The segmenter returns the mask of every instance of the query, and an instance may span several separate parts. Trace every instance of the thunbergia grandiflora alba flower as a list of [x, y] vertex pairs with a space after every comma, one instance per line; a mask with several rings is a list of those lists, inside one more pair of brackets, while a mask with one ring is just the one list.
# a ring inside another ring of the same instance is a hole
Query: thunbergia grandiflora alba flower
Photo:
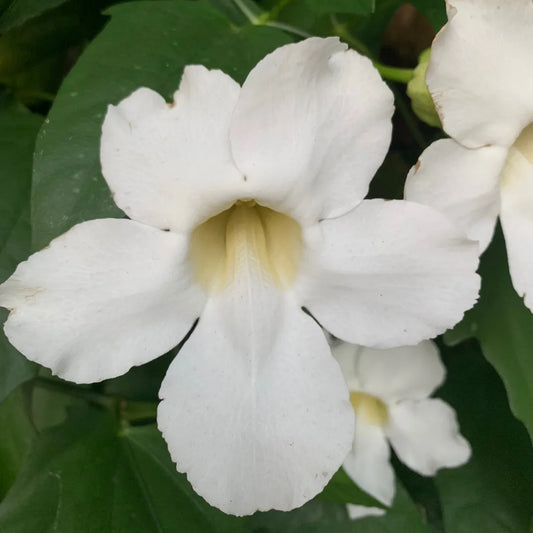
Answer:
[[103, 174], [117, 204], [131, 219], [92, 220], [78, 225], [21, 264], [0, 289], [0, 304], [12, 310], [4, 330], [18, 350], [64, 378], [83, 384], [117, 376], [170, 350], [184, 338], [199, 317], [198, 324], [169, 368], [161, 388], [157, 421], [179, 471], [186, 472], [192, 485], [208, 502], [227, 512], [241, 515], [272, 508], [286, 510], [299, 506], [317, 494], [343, 462], [353, 443], [353, 416], [345, 383], [320, 326], [306, 311], [335, 336], [351, 342], [384, 347], [419, 342], [458, 322], [478, 293], [477, 246], [466, 238], [436, 209], [403, 201], [363, 200], [371, 178], [385, 156], [390, 141], [393, 96], [369, 61], [333, 38], [314, 38], [277, 49], [257, 64], [241, 87], [223, 72], [189, 65], [170, 106], [158, 93], [143, 87], [108, 110], [103, 126], [101, 156]]
[[533, 0], [448, 0], [449, 21], [437, 36], [433, 44], [426, 80], [445, 130], [453, 139], [439, 140], [426, 149], [408, 177], [405, 194], [406, 199], [417, 201], [439, 208], [458, 223], [472, 239], [478, 240], [483, 251], [491, 240], [498, 214], [505, 236], [510, 273], [515, 290], [524, 298], [525, 304], [533, 311]]
[[[460, 435], [455, 413], [451, 407], [442, 400], [428, 397], [442, 384], [445, 377], [445, 368], [440, 360], [437, 347], [432, 341], [423, 341], [417, 345], [383, 350], [372, 349], [345, 343], [332, 344], [333, 354], [340, 365], [350, 392], [350, 399], [355, 415], [355, 430], [352, 448], [344, 462], [343, 468], [356, 484], [387, 506], [391, 505], [395, 492], [394, 475], [390, 460], [390, 445], [394, 450], [398, 458], [414, 471], [426, 476], [434, 475], [439, 468], [460, 466], [470, 458], [470, 448], [468, 442]], [[353, 518], [381, 512], [376, 508], [349, 506], [348, 509]]]

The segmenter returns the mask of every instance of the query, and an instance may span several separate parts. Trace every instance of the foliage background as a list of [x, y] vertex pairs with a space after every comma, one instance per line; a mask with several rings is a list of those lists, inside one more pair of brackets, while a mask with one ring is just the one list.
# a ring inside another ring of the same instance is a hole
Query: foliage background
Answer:
[[[533, 462], [529, 432], [533, 431], [533, 317], [511, 287], [500, 230], [482, 260], [483, 287], [479, 303], [455, 329], [438, 340], [449, 378], [437, 393], [457, 410], [462, 431], [473, 447], [472, 461], [460, 468], [442, 471], [434, 478], [422, 478], [394, 461], [398, 482], [395, 504], [384, 517], [349, 521], [344, 503], [373, 504], [341, 471], [319, 497], [291, 513], [269, 512], [243, 518], [230, 517], [212, 508], [193, 492], [185, 477], [177, 473], [155, 424], [158, 387], [176, 350], [117, 379], [89, 386], [76, 386], [58, 379], [19, 355], [0, 332], [0, 533], [211, 532], [245, 533], [378, 532], [517, 533], [531, 531]], [[408, 6], [401, 0], [196, 0], [118, 2], [110, 0], [0, 0], [0, 283], [11, 274], [17, 263], [75, 224], [91, 218], [124, 216], [114, 205], [100, 172], [98, 150], [101, 123], [108, 103], [116, 103], [140, 86], [152, 87], [170, 100], [185, 64], [198, 63], [225, 71], [241, 83], [258, 59], [280, 45], [311, 35], [337, 35], [361, 52], [386, 65], [411, 69], [446, 19], [444, 1], [414, 0]], [[393, 146], [372, 185], [371, 196], [401, 199], [405, 175], [424, 147], [445, 134], [420, 122], [411, 111], [404, 84], [389, 80], [398, 76], [382, 69], [396, 95]]]

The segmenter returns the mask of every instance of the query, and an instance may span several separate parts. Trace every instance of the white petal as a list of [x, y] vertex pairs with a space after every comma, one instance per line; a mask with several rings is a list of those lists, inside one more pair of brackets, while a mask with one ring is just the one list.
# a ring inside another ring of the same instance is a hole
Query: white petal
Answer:
[[387, 512], [383, 509], [373, 507], [369, 507], [358, 505], [351, 504], [347, 504], [346, 508], [349, 516], [351, 520], [353, 520], [368, 517], [372, 517], [383, 516]]
[[413, 344], [435, 336], [459, 321], [465, 311], [474, 304], [479, 290], [479, 278], [475, 272], [478, 261], [477, 244], [462, 237], [460, 232], [441, 214], [432, 208], [411, 202], [399, 201], [367, 200], [363, 202], [348, 214], [337, 219], [323, 221], [319, 226], [321, 234], [306, 232], [307, 248], [311, 251], [302, 263], [302, 273], [298, 287], [300, 300], [326, 329], [341, 339], [352, 343], [381, 348]]
[[519, 295], [523, 296], [526, 306], [533, 311], [533, 160], [530, 160], [518, 150], [512, 149], [510, 153], [507, 165], [502, 179], [501, 194], [501, 221], [506, 243], [510, 272], [514, 288]]
[[464, 464], [470, 458], [470, 447], [467, 441], [460, 435], [455, 413], [447, 404], [438, 399], [430, 399], [418, 401], [405, 401], [389, 407], [389, 423], [385, 430], [393, 448], [400, 460], [413, 470], [423, 475], [434, 475], [438, 469], [445, 467], [454, 467]]
[[476, 147], [491, 144], [509, 147], [523, 128], [533, 120], [533, 32], [533, 3], [529, 0], [449, 0], [451, 20], [437, 36], [433, 44], [431, 58], [426, 78], [429, 89], [434, 99], [446, 132], [467, 147]]
[[[427, 398], [443, 382], [445, 375], [445, 369], [439, 357], [438, 349], [432, 341], [424, 341], [417, 345], [381, 350], [355, 346], [345, 343], [346, 346], [353, 346], [357, 351], [357, 357], [352, 357], [353, 365], [352, 373], [357, 379], [359, 385], [357, 389], [351, 387], [347, 378], [349, 389], [363, 392], [377, 397], [386, 403], [393, 402], [403, 399], [420, 399]], [[338, 361], [339, 347], [333, 347], [333, 352]]]
[[15, 273], [0, 288], [0, 305], [12, 310], [5, 325], [5, 332], [11, 343], [28, 358], [50, 368], [62, 378], [81, 383], [93, 382], [121, 375], [133, 366], [145, 363], [161, 355], [176, 345], [192, 326], [204, 303], [204, 296], [192, 283], [185, 263], [186, 241], [182, 236], [158, 230], [127, 220], [105, 219], [81, 223], [56, 239], [46, 248], [19, 265]]
[[498, 147], [487, 147], [476, 149], [468, 149], [450, 139], [443, 139], [433, 143], [422, 153], [417, 164], [409, 172], [405, 186], [405, 199], [431, 206], [439, 210], [458, 225], [470, 239], [479, 241], [481, 251], [485, 250], [492, 237], [500, 207], [499, 196], [499, 178], [508, 150]]
[[201, 66], [188, 66], [185, 70], [173, 106], [168, 106], [160, 95], [149, 89], [139, 89], [115, 107], [110, 105], [103, 126], [101, 142], [101, 158], [103, 174], [113, 193], [115, 202], [131, 218], [156, 227], [178, 231], [187, 231], [197, 222], [225, 209], [239, 196], [240, 189], [245, 183], [241, 174], [234, 166], [229, 145], [229, 130], [230, 118], [239, 95], [239, 85], [220, 71], [207, 69]]
[[197, 327], [170, 367], [161, 389], [158, 423], [179, 471], [186, 472], [193, 488], [210, 503], [228, 513], [240, 515], [271, 509], [289, 510], [301, 505], [320, 492], [341, 464], [350, 448], [353, 436], [353, 413], [341, 372], [331, 354], [323, 333], [317, 324], [297, 307], [289, 295], [279, 292], [250, 268], [248, 280], [242, 271], [233, 284], [207, 304]]
[[331, 350], [340, 367], [348, 387], [349, 391], [357, 391], [361, 390], [361, 386], [358, 371], [358, 365], [359, 355], [363, 347], [341, 341], [330, 342]]
[[296, 216], [315, 220], [339, 215], [346, 212], [364, 198], [370, 181], [385, 156], [390, 141], [393, 106], [392, 94], [368, 59], [349, 49], [336, 38], [311, 38], [301, 42], [281, 47], [266, 57], [252, 70], [243, 86], [233, 119], [231, 131], [231, 142], [236, 163], [245, 174], [258, 199], [266, 205], [289, 212]]
[[391, 505], [395, 490], [393, 469], [390, 464], [390, 449], [382, 427], [369, 424], [360, 418], [356, 422], [353, 447], [343, 463], [344, 470], [359, 487], [386, 505]]

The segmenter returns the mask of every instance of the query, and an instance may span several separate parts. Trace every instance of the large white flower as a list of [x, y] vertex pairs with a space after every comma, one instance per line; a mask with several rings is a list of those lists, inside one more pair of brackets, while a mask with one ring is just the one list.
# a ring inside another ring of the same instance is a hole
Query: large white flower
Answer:
[[[394, 495], [394, 474], [390, 462], [390, 445], [400, 460], [413, 470], [425, 476], [434, 475], [439, 468], [458, 466], [466, 462], [470, 456], [469, 443], [460, 435], [454, 411], [443, 400], [428, 398], [444, 380], [445, 370], [440, 360], [437, 348], [433, 342], [425, 341], [415, 346], [379, 350], [361, 347], [346, 343], [334, 344], [332, 350], [341, 367], [350, 392], [350, 398], [355, 414], [355, 433], [352, 449], [343, 464], [344, 469], [357, 485], [386, 505], [391, 505]], [[348, 506], [352, 518], [380, 513], [378, 509], [353, 506]]]
[[440, 140], [430, 146], [422, 155], [418, 163], [411, 171], [406, 184], [405, 197], [440, 209], [455, 220], [484, 250], [490, 242], [498, 214], [505, 235], [510, 271], [514, 287], [525, 300], [525, 304], [533, 311], [533, 0], [450, 0], [448, 4], [449, 21], [435, 39], [426, 79], [445, 130], [453, 139]]
[[168, 351], [183, 339], [199, 316], [198, 324], [169, 369], [161, 388], [158, 422], [179, 471], [186, 472], [194, 488], [212, 504], [235, 515], [273, 508], [285, 510], [301, 505], [320, 491], [338, 468], [352, 445], [353, 419], [346, 386], [320, 327], [302, 307], [336, 336], [353, 342], [385, 346], [417, 342], [452, 326], [474, 302], [478, 289], [476, 245], [465, 239], [438, 211], [412, 202], [363, 200], [370, 180], [388, 149], [394, 98], [368, 60], [334, 39], [312, 39], [277, 49], [252, 70], [242, 88], [224, 73], [199, 66], [187, 66], [172, 105], [145, 87], [109, 109], [103, 125], [101, 156], [103, 173], [117, 203], [132, 220], [95, 220], [79, 224], [21, 265], [0, 288], [0, 304], [12, 310], [4, 328], [10, 340], [22, 352], [66, 379], [88, 383], [117, 376]]

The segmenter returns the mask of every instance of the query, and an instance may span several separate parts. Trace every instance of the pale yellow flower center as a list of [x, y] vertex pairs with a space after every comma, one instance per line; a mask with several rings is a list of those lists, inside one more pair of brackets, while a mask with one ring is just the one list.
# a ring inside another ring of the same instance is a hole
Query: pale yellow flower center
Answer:
[[207, 220], [194, 229], [192, 234], [189, 253], [196, 281], [210, 294], [219, 292], [231, 283], [242, 267], [246, 266], [259, 272], [280, 288], [288, 288], [296, 279], [299, 268], [302, 250], [302, 233], [300, 225], [294, 220], [286, 215], [262, 206], [251, 200], [238, 200], [232, 207]]
[[531, 123], [523, 130], [510, 148], [508, 154], [501, 176], [501, 185], [504, 186], [511, 184], [514, 180], [519, 179], [521, 174], [520, 169], [525, 164], [533, 164], [533, 123]]
[[384, 426], [388, 423], [388, 409], [384, 402], [375, 396], [360, 392], [350, 392], [350, 401], [357, 416], [362, 418], [366, 422], [371, 425]]

